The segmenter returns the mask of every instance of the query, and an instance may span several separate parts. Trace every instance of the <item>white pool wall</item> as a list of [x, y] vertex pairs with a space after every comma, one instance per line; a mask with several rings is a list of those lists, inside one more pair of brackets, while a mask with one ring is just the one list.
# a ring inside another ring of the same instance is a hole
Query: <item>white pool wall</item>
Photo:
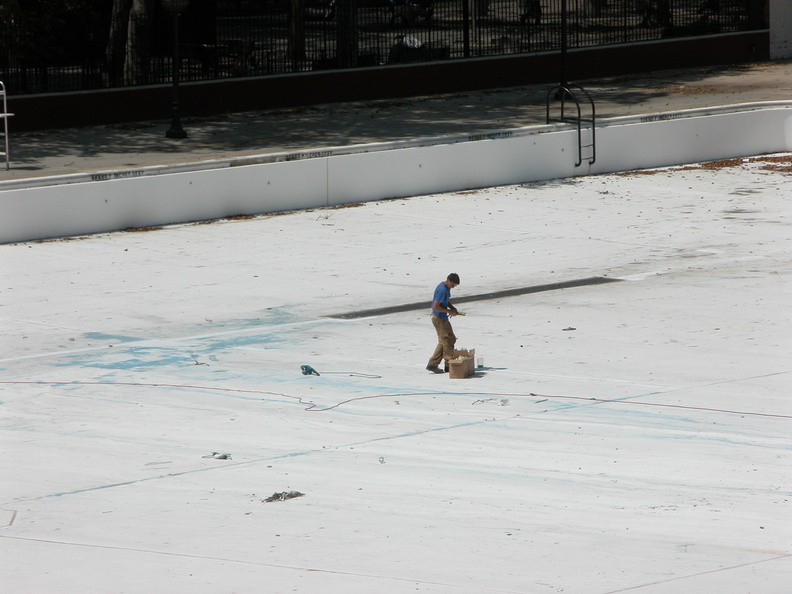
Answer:
[[[658, 114], [604, 119], [596, 122], [596, 162], [589, 164], [590, 149], [584, 149], [583, 162], [578, 167], [578, 134], [575, 125], [555, 124], [473, 134], [364, 145], [131, 170], [28, 179], [0, 183], [0, 243], [9, 243], [254, 214], [323, 207], [359, 202], [665, 166], [788, 151], [792, 149], [792, 101], [745, 104]], [[583, 145], [591, 142], [591, 129], [582, 130]]]

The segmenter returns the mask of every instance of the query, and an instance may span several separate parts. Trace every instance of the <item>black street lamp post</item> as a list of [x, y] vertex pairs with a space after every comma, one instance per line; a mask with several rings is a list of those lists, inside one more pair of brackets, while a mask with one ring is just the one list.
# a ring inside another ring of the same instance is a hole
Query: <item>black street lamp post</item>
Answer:
[[165, 135], [168, 138], [182, 139], [187, 137], [187, 133], [182, 127], [180, 117], [179, 92], [180, 65], [179, 50], [179, 16], [188, 6], [190, 0], [162, 0], [162, 4], [166, 11], [173, 15], [174, 28], [173, 33], [172, 79], [173, 89], [172, 114], [172, 119], [171, 124]]
[[561, 40], [560, 63], [560, 84], [554, 96], [555, 100], [562, 100], [562, 118], [563, 116], [563, 100], [569, 96], [568, 92], [567, 67], [568, 31], [568, 23], [567, 0], [561, 0]]
[[567, 0], [562, 0], [561, 5], [561, 43], [560, 66], [560, 86], [566, 88], [568, 84], [567, 75], [567, 61], [568, 39], [568, 23]]

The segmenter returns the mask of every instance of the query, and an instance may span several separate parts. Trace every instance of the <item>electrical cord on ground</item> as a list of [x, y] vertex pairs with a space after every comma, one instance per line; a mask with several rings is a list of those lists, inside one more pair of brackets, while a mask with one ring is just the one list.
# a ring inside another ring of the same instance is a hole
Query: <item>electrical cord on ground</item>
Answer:
[[515, 398], [526, 397], [543, 399], [533, 402], [537, 404], [549, 400], [573, 400], [607, 404], [641, 406], [713, 412], [737, 415], [792, 419], [792, 415], [735, 410], [634, 400], [612, 399], [565, 395], [552, 395], [532, 393], [502, 393], [438, 391], [406, 393], [393, 393], [354, 397], [323, 408], [318, 408], [315, 403], [302, 399], [304, 397], [268, 391], [193, 385], [156, 383], [114, 382], [90, 381], [0, 381], [4, 385], [60, 385], [64, 386], [85, 385], [147, 387], [159, 387], [253, 394], [277, 396], [296, 401], [306, 406], [305, 412], [322, 412], [335, 409], [351, 402], [379, 398], [388, 398], [418, 396], [479, 396], [495, 398]]

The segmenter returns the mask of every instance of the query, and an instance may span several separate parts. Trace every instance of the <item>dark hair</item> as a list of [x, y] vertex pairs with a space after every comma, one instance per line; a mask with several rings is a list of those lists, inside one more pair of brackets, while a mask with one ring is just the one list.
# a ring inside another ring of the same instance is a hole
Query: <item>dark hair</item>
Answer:
[[460, 280], [459, 275], [455, 273], [452, 273], [448, 275], [447, 280], [448, 280], [458, 285], [460, 284]]

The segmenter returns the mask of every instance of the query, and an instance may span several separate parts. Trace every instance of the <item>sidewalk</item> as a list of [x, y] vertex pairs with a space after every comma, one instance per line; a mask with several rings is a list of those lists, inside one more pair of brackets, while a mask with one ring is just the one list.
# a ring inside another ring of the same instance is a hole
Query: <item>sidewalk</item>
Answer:
[[[20, 133], [14, 133], [11, 120], [11, 170], [0, 169], [0, 180], [142, 167], [286, 151], [511, 128], [544, 123], [548, 84], [513, 88], [396, 100], [321, 105], [297, 108], [221, 115], [211, 118], [192, 119], [184, 113], [183, 124], [189, 136], [184, 140], [165, 139], [168, 121], [135, 122], [125, 125]], [[581, 82], [595, 100], [598, 118], [661, 112], [760, 101], [792, 100], [792, 61], [667, 71]], [[13, 111], [12, 97], [8, 108]]]

